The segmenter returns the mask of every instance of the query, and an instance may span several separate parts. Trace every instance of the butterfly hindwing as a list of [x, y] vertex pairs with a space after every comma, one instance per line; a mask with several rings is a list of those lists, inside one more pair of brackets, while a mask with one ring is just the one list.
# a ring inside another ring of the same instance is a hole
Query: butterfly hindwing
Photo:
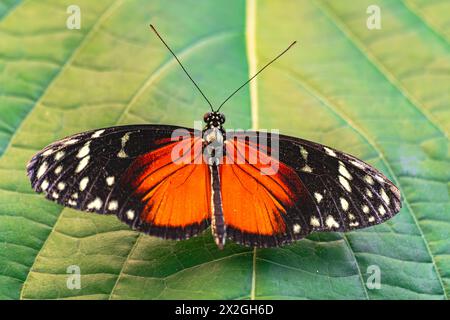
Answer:
[[[116, 214], [118, 218], [137, 230], [165, 238], [185, 239], [196, 234], [206, 228], [209, 222], [206, 213], [208, 209], [206, 202], [199, 204], [203, 210], [199, 213], [189, 212], [197, 208], [181, 208], [190, 219], [184, 220], [180, 216], [175, 224], [170, 222], [173, 218], [168, 209], [159, 213], [163, 218], [158, 225], [148, 218], [157, 208], [150, 210], [142, 190], [138, 191], [132, 179], [138, 176], [132, 170], [136, 167], [136, 161], [144, 159], [147, 154], [153, 154], [152, 162], [160, 163], [162, 167], [153, 167], [155, 177], [163, 168], [173, 164], [167, 162], [172, 147], [176, 142], [171, 141], [171, 135], [176, 128], [186, 130], [187, 139], [192, 139], [193, 131], [189, 129], [168, 126], [150, 125], [135, 125], [114, 127], [85, 132], [71, 136], [51, 144], [35, 155], [28, 164], [28, 175], [35, 191], [45, 193], [46, 198], [68, 207], [103, 214]], [[169, 172], [163, 181], [154, 187], [159, 190], [163, 190], [163, 185], [169, 181], [180, 181], [180, 177], [187, 176], [190, 168], [181, 169], [177, 167]], [[167, 204], [176, 200], [160, 193], [155, 198], [162, 200]], [[199, 171], [194, 175], [199, 181], [207, 179], [207, 174]], [[156, 152], [164, 147], [168, 150], [169, 155]], [[154, 155], [160, 156], [163, 160], [158, 162]]]

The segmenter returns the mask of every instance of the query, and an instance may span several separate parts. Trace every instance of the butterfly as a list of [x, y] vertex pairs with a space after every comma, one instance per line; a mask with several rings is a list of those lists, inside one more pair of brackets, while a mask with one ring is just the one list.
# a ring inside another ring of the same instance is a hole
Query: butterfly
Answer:
[[216, 244], [221, 250], [227, 239], [251, 247], [271, 247], [283, 245], [303, 238], [313, 232], [326, 231], [344, 232], [379, 224], [394, 216], [401, 209], [401, 196], [398, 188], [384, 175], [372, 166], [353, 156], [324, 145], [298, 138], [260, 131], [228, 131], [224, 129], [225, 115], [219, 110], [227, 100], [271, 63], [285, 53], [295, 42], [235, 91], [215, 111], [209, 101], [170, 48], [152, 25], [153, 30], [171, 53], [212, 108], [203, 116], [205, 127], [196, 129], [165, 125], [126, 125], [94, 130], [72, 135], [49, 145], [32, 157], [26, 169], [33, 189], [47, 198], [64, 206], [84, 211], [116, 216], [135, 230], [161, 238], [183, 240], [197, 235], [210, 226]]

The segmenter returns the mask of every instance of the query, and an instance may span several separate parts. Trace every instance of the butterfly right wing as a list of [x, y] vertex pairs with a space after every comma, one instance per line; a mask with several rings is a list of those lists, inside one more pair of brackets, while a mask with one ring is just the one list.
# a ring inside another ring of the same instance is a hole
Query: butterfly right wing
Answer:
[[[129, 225], [134, 229], [163, 238], [186, 239], [200, 232], [209, 225], [209, 205], [208, 192], [209, 178], [206, 165], [195, 165], [172, 160], [180, 160], [199, 155], [193, 153], [194, 149], [189, 149], [199, 138], [192, 129], [155, 125], [135, 125], [114, 127], [85, 132], [71, 136], [51, 144], [35, 155], [28, 164], [27, 170], [33, 189], [40, 193], [44, 191], [46, 198], [62, 205], [80, 210], [96, 212], [102, 214], [116, 214], [118, 218]], [[172, 132], [179, 128], [184, 136], [180, 141], [171, 141]], [[177, 156], [171, 152], [179, 145], [186, 147], [179, 151]], [[194, 206], [188, 198], [193, 193]]]
[[[303, 238], [312, 232], [321, 231], [347, 231], [379, 224], [395, 215], [401, 208], [400, 193], [396, 186], [377, 170], [368, 164], [352, 156], [325, 146], [309, 141], [282, 135], [273, 137], [278, 143], [279, 156], [272, 156], [273, 150], [269, 136], [262, 137], [260, 132], [235, 133], [236, 141], [227, 137], [227, 158], [230, 153], [239, 156], [228, 164], [222, 164], [221, 174], [223, 206], [228, 237], [237, 242], [250, 246], [264, 247], [278, 246]], [[274, 168], [271, 175], [264, 174], [263, 170]], [[258, 161], [252, 161], [252, 155], [257, 155]]]

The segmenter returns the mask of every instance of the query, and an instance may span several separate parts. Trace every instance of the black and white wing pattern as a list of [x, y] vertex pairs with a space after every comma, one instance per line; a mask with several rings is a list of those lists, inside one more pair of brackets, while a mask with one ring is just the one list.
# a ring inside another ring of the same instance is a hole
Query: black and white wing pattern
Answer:
[[[167, 157], [170, 152], [170, 148], [164, 148], [172, 143], [171, 136], [175, 129], [185, 130], [189, 135], [193, 134], [193, 129], [159, 125], [134, 125], [130, 126], [120, 126], [95, 130], [73, 135], [51, 144], [33, 156], [27, 167], [27, 172], [33, 189], [39, 193], [44, 193], [46, 198], [64, 206], [80, 210], [94, 212], [102, 214], [115, 214], [121, 220], [137, 230], [164, 238], [184, 239], [194, 235], [207, 227], [209, 219], [200, 217], [198, 222], [175, 226], [158, 224], [154, 221], [163, 221], [164, 217], [153, 216], [149, 218], [148, 214], [144, 214], [144, 209], [148, 204], [148, 200], [144, 200], [146, 190], [140, 193], [137, 192], [138, 187], [133, 184], [133, 179], [137, 179], [130, 168], [135, 168], [136, 160], [154, 151], [168, 149], [165, 153], [156, 153]], [[161, 201], [167, 202], [172, 199], [170, 194], [161, 194]], [[173, 170], [170, 176], [177, 180], [180, 170]], [[154, 188], [159, 188], [164, 182], [160, 181]], [[158, 174], [161, 168], [157, 168], [153, 171]], [[172, 219], [168, 215], [167, 220]], [[159, 160], [152, 156], [154, 160]]]
[[[401, 196], [398, 188], [384, 175], [372, 166], [353, 156], [326, 146], [305, 140], [286, 136], [280, 136], [280, 159], [295, 170], [308, 193], [308, 208], [313, 211], [307, 214], [308, 218], [306, 228], [308, 232], [315, 231], [348, 231], [379, 224], [392, 217], [401, 210]], [[289, 215], [296, 215], [294, 211]]]

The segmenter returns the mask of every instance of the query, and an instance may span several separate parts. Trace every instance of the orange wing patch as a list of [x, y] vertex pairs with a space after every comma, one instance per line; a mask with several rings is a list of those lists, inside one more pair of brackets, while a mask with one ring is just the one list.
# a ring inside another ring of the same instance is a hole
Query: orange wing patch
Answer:
[[[137, 158], [129, 170], [134, 193], [140, 197], [145, 205], [140, 215], [141, 220], [154, 226], [167, 227], [186, 227], [193, 224], [199, 224], [209, 218], [210, 206], [210, 179], [207, 165], [196, 163], [202, 155], [201, 138], [191, 138], [172, 143]], [[172, 154], [175, 147], [185, 151], [174, 159]], [[200, 148], [198, 144], [200, 139]]]
[[[226, 146], [226, 153], [228, 158], [232, 153], [233, 163], [227, 162], [220, 166], [223, 209], [226, 224], [238, 230], [249, 233], [264, 235], [284, 234], [287, 228], [285, 218], [286, 209], [293, 206], [302, 194], [302, 184], [294, 170], [266, 154], [262, 151], [258, 151], [252, 144], [241, 141], [227, 141]], [[249, 161], [250, 155], [256, 155], [259, 160], [255, 163]], [[271, 175], [263, 175], [262, 172], [267, 172], [268, 163], [273, 171]]]

